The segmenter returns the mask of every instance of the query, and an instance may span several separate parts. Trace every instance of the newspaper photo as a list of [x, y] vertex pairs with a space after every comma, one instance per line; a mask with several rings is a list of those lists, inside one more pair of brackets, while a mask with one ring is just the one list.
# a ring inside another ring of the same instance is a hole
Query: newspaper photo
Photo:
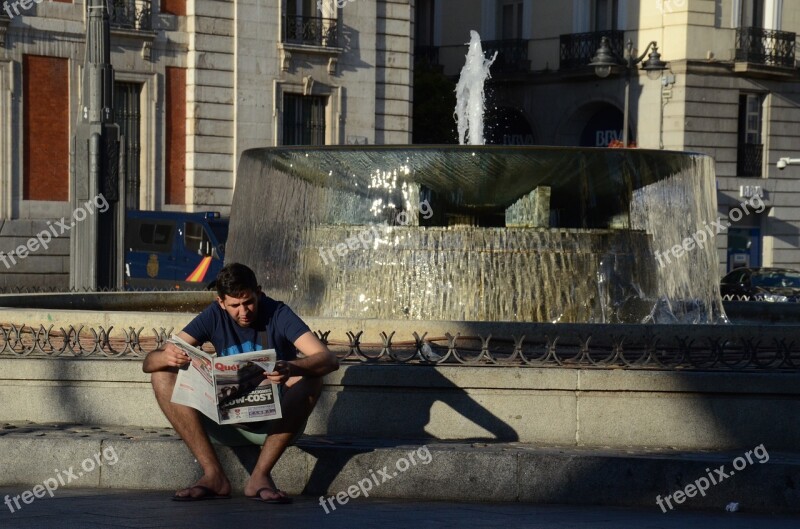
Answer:
[[185, 368], [179, 370], [171, 401], [175, 403], [193, 407], [219, 424], [229, 424], [277, 419], [282, 417], [278, 386], [265, 378], [264, 373], [273, 371], [277, 357], [274, 349], [263, 350], [222, 357], [209, 354], [173, 335], [169, 341], [189, 354], [190, 362]]

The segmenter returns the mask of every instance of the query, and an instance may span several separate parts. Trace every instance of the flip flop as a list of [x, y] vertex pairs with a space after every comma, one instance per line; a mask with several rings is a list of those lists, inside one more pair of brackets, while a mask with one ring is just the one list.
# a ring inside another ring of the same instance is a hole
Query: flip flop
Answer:
[[197, 496], [178, 496], [177, 494], [172, 497], [172, 501], [186, 502], [201, 501], [223, 499], [230, 499], [231, 495], [222, 495], [203, 485], [197, 485], [188, 487], [188, 491], [195, 488], [200, 489], [202, 493]]
[[257, 491], [255, 495], [250, 496], [246, 496], [246, 498], [250, 499], [264, 503], [271, 504], [289, 504], [293, 502], [292, 498], [285, 496], [280, 496], [277, 498], [265, 499], [260, 496], [263, 491], [268, 491], [277, 494], [281, 492], [279, 489], [270, 487], [262, 487]]

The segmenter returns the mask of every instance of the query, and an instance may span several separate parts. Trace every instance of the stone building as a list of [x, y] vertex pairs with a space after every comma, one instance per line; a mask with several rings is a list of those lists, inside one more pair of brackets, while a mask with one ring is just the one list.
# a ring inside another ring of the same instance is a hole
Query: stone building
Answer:
[[628, 38], [633, 42], [635, 56], [643, 55], [652, 40], [669, 68], [663, 72], [631, 71], [629, 133], [638, 148], [683, 150], [707, 153], [716, 160], [719, 213], [724, 218], [742, 202], [762, 196], [767, 208], [760, 214], [732, 215], [732, 226], [717, 236], [721, 272], [743, 265], [800, 267], [800, 168], [791, 166], [780, 172], [775, 163], [783, 156], [800, 156], [800, 77], [796, 55], [796, 32], [800, 31], [800, 3], [781, 0], [569, 0], [550, 2], [532, 0], [417, 0], [416, 35], [417, 58], [438, 63], [446, 76], [457, 76], [462, 65], [471, 28], [480, 32], [487, 53], [498, 51], [488, 103], [498, 125], [488, 136], [498, 143], [588, 146], [602, 147], [622, 139], [625, 69], [602, 79], [588, 66], [605, 35], [618, 56], [623, 55]]
[[[398, 0], [107, 0], [111, 25], [112, 64], [115, 70], [115, 112], [126, 141], [129, 209], [230, 212], [238, 156], [247, 148], [282, 145], [363, 144], [410, 143], [411, 121], [412, 1]], [[18, 247], [62, 217], [69, 219], [70, 135], [78, 114], [85, 34], [85, 3], [81, 1], [4, 0], [0, 14], [0, 253], [14, 256]], [[46, 251], [40, 248], [9, 266], [0, 259], [0, 289], [27, 287], [67, 287], [69, 241], [66, 233], [54, 239]]]

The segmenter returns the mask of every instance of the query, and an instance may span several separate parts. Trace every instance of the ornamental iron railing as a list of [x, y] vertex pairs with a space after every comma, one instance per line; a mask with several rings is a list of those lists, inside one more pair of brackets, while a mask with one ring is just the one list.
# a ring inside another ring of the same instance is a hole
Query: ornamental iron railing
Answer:
[[492, 40], [483, 42], [482, 47], [485, 55], [491, 57], [497, 51], [497, 57], [492, 67], [493, 72], [502, 73], [524, 72], [530, 70], [530, 64], [528, 60], [528, 40], [520, 39], [506, 39], [504, 40]]
[[737, 28], [736, 35], [736, 43], [735, 60], [748, 63], [787, 68], [795, 68], [796, 33], [752, 27]]
[[742, 143], [738, 145], [737, 154], [737, 176], [744, 177], [760, 177], [762, 173], [763, 144], [752, 144]]
[[624, 32], [614, 30], [560, 35], [560, 69], [564, 70], [584, 68], [589, 64], [599, 48], [602, 37], [608, 37], [611, 49], [618, 58], [622, 59], [624, 52]]
[[283, 20], [283, 27], [282, 40], [286, 43], [298, 44], [334, 48], [339, 46], [339, 29], [338, 20], [333, 18], [326, 18], [311, 16], [304, 16], [284, 15]]
[[108, 6], [110, 27], [114, 28], [140, 30], [152, 30], [152, 12], [150, 0], [109, 0]]
[[[442, 365], [632, 369], [716, 370], [797, 370], [800, 365], [800, 327], [793, 325], [772, 326], [754, 325], [665, 325], [520, 324], [513, 326], [520, 332], [512, 335], [474, 334], [466, 335], [446, 333], [435, 337], [413, 332], [404, 339], [394, 333], [380, 332], [378, 341], [364, 341], [364, 331], [347, 331], [345, 339], [331, 338], [331, 331], [317, 331], [317, 336], [345, 363], [368, 364], [384, 364], [388, 363]], [[36, 326], [5, 324], [0, 326], [0, 358], [56, 357], [63, 358], [143, 358], [148, 352], [164, 346], [173, 329], [124, 329], [104, 328]]]

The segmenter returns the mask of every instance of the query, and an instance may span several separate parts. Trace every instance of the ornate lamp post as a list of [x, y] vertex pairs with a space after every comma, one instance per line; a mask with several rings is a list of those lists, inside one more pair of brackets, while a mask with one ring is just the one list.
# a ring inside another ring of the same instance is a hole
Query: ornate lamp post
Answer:
[[638, 64], [642, 64], [641, 69], [647, 72], [649, 78], [656, 80], [667, 67], [667, 63], [661, 60], [656, 41], [651, 41], [640, 56], [636, 57], [633, 54], [633, 44], [631, 40], [627, 40], [625, 58], [619, 58], [610, 47], [608, 37], [604, 36], [596, 53], [589, 65], [593, 67], [597, 76], [601, 78], [607, 78], [613, 71], [624, 70], [625, 82], [623, 128], [623, 146], [628, 148], [628, 127], [629, 113], [630, 79]]
[[96, 200], [99, 195], [109, 204], [105, 211], [95, 210], [81, 221], [73, 223], [70, 233], [70, 287], [74, 289], [94, 290], [102, 288], [117, 289], [123, 287], [125, 199], [124, 155], [119, 127], [114, 121], [113, 101], [114, 87], [114, 74], [110, 59], [110, 35], [108, 10], [105, 0], [87, 0], [86, 49], [79, 114], [73, 138], [70, 186], [70, 202], [73, 212], [86, 207], [87, 202]]

